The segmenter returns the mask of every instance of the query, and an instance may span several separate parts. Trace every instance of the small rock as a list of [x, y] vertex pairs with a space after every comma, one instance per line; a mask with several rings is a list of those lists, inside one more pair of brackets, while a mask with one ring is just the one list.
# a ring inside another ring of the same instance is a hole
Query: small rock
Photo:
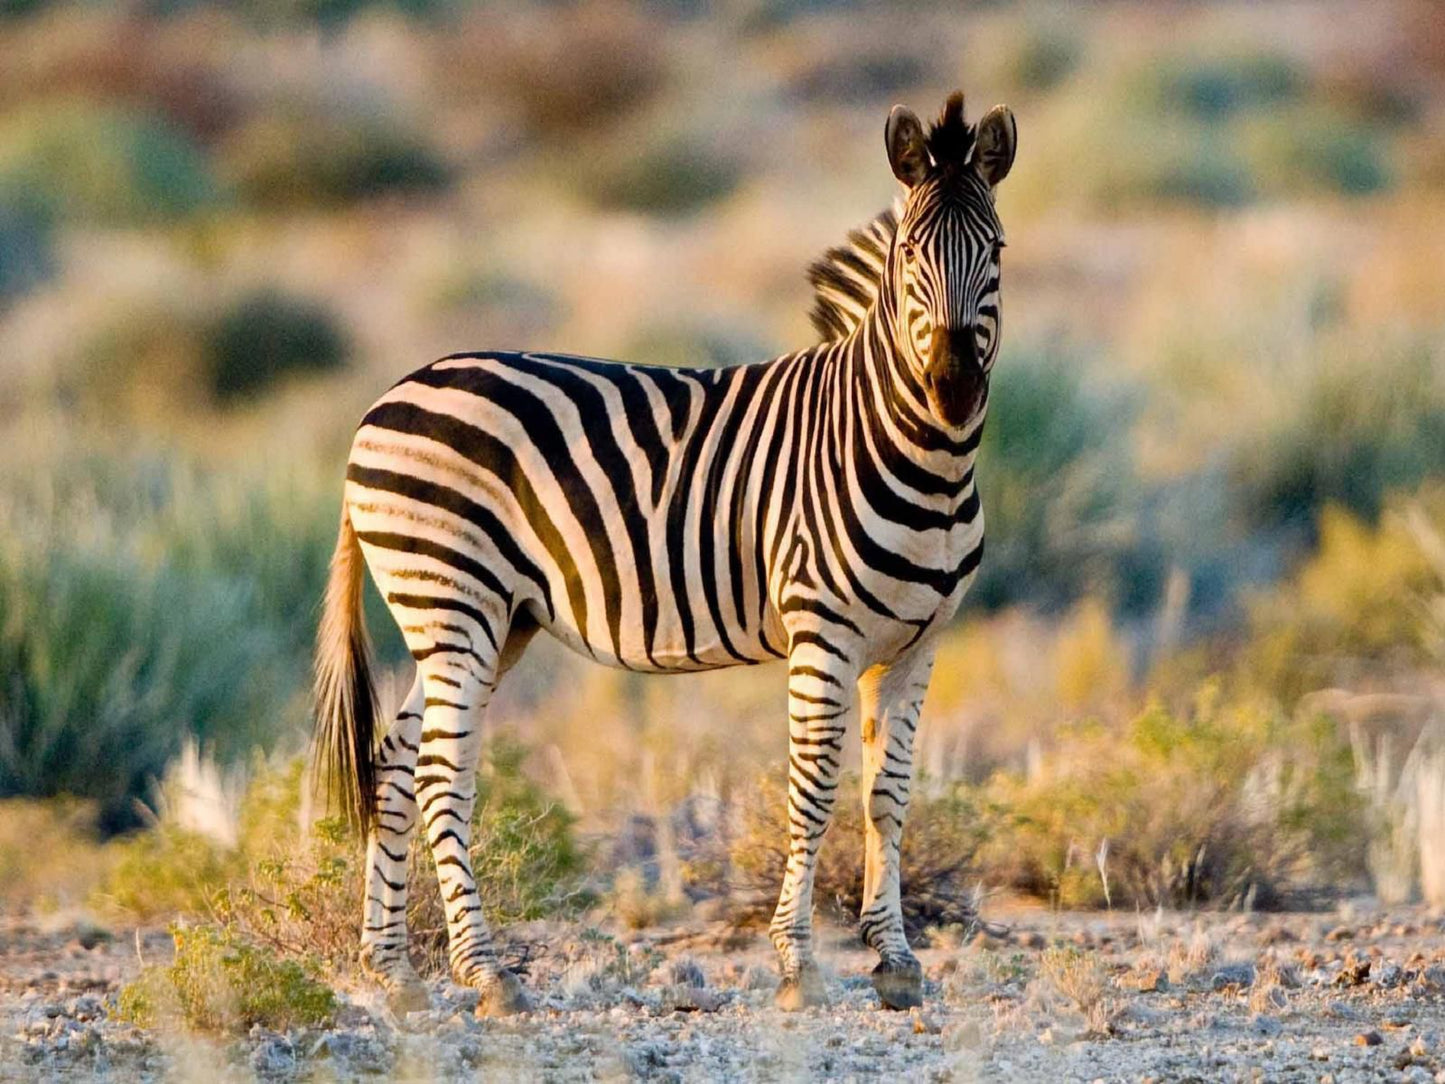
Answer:
[[1279, 1035], [1282, 1030], [1282, 1023], [1278, 1018], [1267, 1014], [1256, 1014], [1251, 1020], [1251, 1028], [1256, 1035], [1271, 1037]]
[[1020, 947], [1032, 949], [1041, 949], [1046, 946], [1047, 941], [1043, 934], [1037, 931], [1027, 930], [1016, 934], [1014, 940]]
[[1381, 1045], [1383, 1042], [1382, 1036], [1376, 1031], [1373, 1030], [1357, 1034], [1353, 1041], [1354, 1045], [1371, 1047]]
[[1245, 963], [1227, 965], [1218, 969], [1211, 978], [1211, 990], [1220, 991], [1230, 986], [1247, 987], [1253, 984], [1255, 977], [1255, 969], [1252, 963]]
[[1353, 930], [1349, 927], [1344, 925], [1339, 925], [1332, 928], [1325, 933], [1324, 939], [1329, 942], [1335, 942], [1353, 939], [1355, 935]]
[[1377, 984], [1383, 988], [1390, 989], [1400, 986], [1404, 981], [1404, 971], [1400, 966], [1392, 961], [1386, 961], [1378, 970], [1376, 977]]
[[722, 1007], [723, 1001], [722, 995], [717, 992], [696, 986], [671, 986], [664, 991], [660, 1004], [660, 1012], [716, 1012]]
[[254, 1049], [249, 1060], [259, 1076], [278, 1076], [290, 1073], [295, 1067], [295, 1055], [291, 1043], [284, 1038], [279, 1036], [267, 1039]]

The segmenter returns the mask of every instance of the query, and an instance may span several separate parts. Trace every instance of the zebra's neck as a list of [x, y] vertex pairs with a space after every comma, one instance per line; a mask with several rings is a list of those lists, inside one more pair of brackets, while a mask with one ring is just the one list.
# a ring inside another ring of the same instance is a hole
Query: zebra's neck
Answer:
[[[963, 428], [950, 428], [939, 421], [930, 410], [923, 390], [897, 345], [892, 315], [884, 298], [874, 298], [863, 319], [837, 347], [851, 363], [850, 394], [875, 441], [885, 442], [916, 469], [937, 480], [926, 487], [914, 486], [928, 492], [936, 485], [939, 495], [955, 501], [972, 472], [986, 414], [986, 406]], [[854, 454], [868, 454], [868, 449], [856, 449]]]

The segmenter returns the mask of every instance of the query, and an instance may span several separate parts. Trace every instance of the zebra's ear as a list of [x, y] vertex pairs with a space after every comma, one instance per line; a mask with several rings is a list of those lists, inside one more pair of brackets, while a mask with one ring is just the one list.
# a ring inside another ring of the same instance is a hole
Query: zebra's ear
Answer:
[[899, 181], [911, 188], [924, 178], [930, 165], [923, 128], [918, 118], [912, 111], [901, 105], [895, 105], [889, 115], [885, 129], [885, 141], [891, 169]]
[[978, 122], [973, 160], [979, 175], [993, 188], [1008, 175], [1014, 161], [1016, 149], [1016, 123], [1013, 113], [1006, 105], [996, 105]]

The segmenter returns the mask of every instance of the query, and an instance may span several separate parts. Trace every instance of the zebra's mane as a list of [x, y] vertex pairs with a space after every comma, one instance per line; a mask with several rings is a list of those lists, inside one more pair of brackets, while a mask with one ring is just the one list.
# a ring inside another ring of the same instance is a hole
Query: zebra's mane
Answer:
[[896, 204], [881, 213], [863, 227], [850, 232], [846, 244], [831, 248], [809, 267], [808, 278], [814, 289], [815, 302], [811, 315], [812, 322], [825, 341], [836, 341], [844, 338], [860, 324], [880, 290], [885, 269], [888, 250], [897, 227], [900, 207]]

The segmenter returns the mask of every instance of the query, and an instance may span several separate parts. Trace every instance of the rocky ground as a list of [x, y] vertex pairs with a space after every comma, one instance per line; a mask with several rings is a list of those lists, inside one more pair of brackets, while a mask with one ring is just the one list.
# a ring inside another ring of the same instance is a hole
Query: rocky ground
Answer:
[[112, 1019], [117, 989], [146, 961], [165, 959], [170, 941], [164, 931], [103, 930], [85, 924], [7, 920], [0, 924], [0, 1080], [346, 1080], [839, 1079], [1119, 1081], [1246, 1080], [1313, 1081], [1445, 1081], [1445, 940], [1440, 919], [1421, 911], [1356, 905], [1325, 914], [1100, 916], [1025, 911], [989, 913], [1009, 928], [962, 943], [944, 931], [920, 952], [928, 977], [926, 1007], [908, 1014], [880, 1011], [866, 976], [873, 960], [840, 930], [825, 931], [820, 943], [833, 1005], [788, 1016], [773, 1008], [771, 951], [759, 933], [699, 919], [662, 930], [610, 934], [575, 925], [536, 925], [511, 932], [541, 946], [527, 977], [537, 1010], [505, 1020], [475, 1020], [467, 991], [437, 982], [433, 1009], [397, 1019], [369, 987], [343, 987], [343, 1009], [332, 1028], [223, 1038], [140, 1030]]

